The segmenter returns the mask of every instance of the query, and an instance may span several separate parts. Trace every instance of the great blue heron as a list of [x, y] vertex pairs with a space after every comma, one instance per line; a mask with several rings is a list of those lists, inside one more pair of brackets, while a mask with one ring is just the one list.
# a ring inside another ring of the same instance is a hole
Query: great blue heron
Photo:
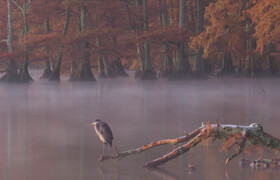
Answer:
[[107, 123], [102, 121], [98, 119], [94, 121], [89, 125], [94, 125], [95, 132], [96, 132], [100, 139], [103, 143], [103, 155], [104, 153], [104, 149], [105, 149], [104, 145], [112, 147], [113, 135], [111, 129]]

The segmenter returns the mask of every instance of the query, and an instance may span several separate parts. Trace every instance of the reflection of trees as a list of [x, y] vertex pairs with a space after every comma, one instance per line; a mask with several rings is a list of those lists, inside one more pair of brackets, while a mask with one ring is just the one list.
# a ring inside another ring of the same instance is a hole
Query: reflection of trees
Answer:
[[[27, 164], [28, 156], [28, 143], [27, 136], [28, 128], [27, 130], [28, 124], [28, 86], [23, 87], [21, 93], [24, 95], [18, 98], [18, 90], [11, 89], [11, 86], [7, 86], [5, 94], [7, 93], [7, 99], [9, 99], [6, 104], [8, 108], [7, 117], [7, 157], [6, 170], [7, 174], [5, 179], [8, 180], [14, 176], [13, 172], [15, 157], [23, 157], [24, 173], [25, 178], [28, 178], [28, 168]], [[18, 113], [16, 113], [21, 110], [22, 110], [21, 116], [17, 117]]]
[[12, 121], [13, 117], [12, 117], [13, 115], [12, 110], [10, 107], [9, 110], [7, 120], [7, 168], [6, 173], [7, 171], [7, 175], [6, 179], [9, 180], [10, 178], [11, 161], [12, 147]]
[[112, 179], [132, 179], [136, 180], [138, 179], [142, 179], [144, 178], [140, 178], [136, 176], [134, 175], [136, 174], [129, 174], [125, 173], [123, 169], [113, 168], [111, 168], [107, 167], [109, 168], [101, 167], [99, 165], [98, 170], [100, 177], [99, 179], [105, 179], [103, 180]]
[[177, 175], [170, 172], [165, 169], [156, 167], [157, 168], [153, 168], [147, 169], [149, 172], [156, 176], [160, 179], [165, 180], [165, 179], [168, 180], [177, 180], [181, 178]]

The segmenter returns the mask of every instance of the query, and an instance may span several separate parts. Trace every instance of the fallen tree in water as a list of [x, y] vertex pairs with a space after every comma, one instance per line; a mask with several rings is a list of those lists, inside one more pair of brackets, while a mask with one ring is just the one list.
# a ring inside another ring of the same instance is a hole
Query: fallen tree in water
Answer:
[[248, 126], [233, 125], [211, 124], [208, 121], [205, 125], [204, 122], [201, 127], [188, 134], [177, 138], [161, 140], [149, 143], [138, 148], [129, 150], [122, 152], [118, 152], [116, 147], [116, 154], [104, 155], [100, 157], [100, 161], [116, 159], [122, 158], [131, 155], [139, 154], [152, 148], [163, 145], [169, 144], [174, 145], [185, 142], [185, 144], [180, 146], [176, 148], [172, 151], [160, 157], [145, 164], [144, 167], [148, 168], [155, 167], [162, 165], [171, 160], [185, 153], [200, 143], [205, 140], [210, 140], [212, 141], [219, 140], [223, 142], [226, 149], [230, 149], [235, 146], [237, 147], [235, 153], [230, 157], [226, 159], [226, 164], [231, 160], [237, 156], [244, 151], [246, 144], [256, 145], [260, 145], [266, 147], [276, 150], [280, 150], [280, 139], [274, 137], [267, 133], [263, 131], [263, 127], [257, 123], [253, 123]]

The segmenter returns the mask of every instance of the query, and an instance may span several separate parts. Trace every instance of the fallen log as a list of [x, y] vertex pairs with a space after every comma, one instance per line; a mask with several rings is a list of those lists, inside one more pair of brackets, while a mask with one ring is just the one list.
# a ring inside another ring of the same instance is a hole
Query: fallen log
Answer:
[[266, 147], [276, 150], [280, 150], [280, 140], [263, 131], [263, 127], [257, 123], [253, 123], [248, 126], [234, 125], [211, 124], [208, 121], [207, 123], [203, 123], [201, 127], [195, 130], [191, 133], [174, 139], [169, 139], [156, 141], [145, 145], [138, 148], [122, 152], [118, 152], [116, 147], [116, 154], [101, 156], [100, 161], [116, 159], [125, 157], [131, 155], [139, 154], [152, 148], [162, 145], [170, 144], [172, 145], [184, 142], [186, 142], [185, 144], [178, 147], [172, 151], [160, 157], [145, 164], [144, 167], [149, 168], [156, 167], [162, 165], [171, 160], [187, 152], [194, 147], [203, 141], [210, 138], [213, 141], [218, 140], [222, 141], [226, 145], [226, 149], [230, 149], [234, 146], [237, 146], [237, 151], [230, 157], [226, 160], [226, 164], [231, 160], [241, 154], [245, 148], [246, 144], [256, 145], [260, 145]]

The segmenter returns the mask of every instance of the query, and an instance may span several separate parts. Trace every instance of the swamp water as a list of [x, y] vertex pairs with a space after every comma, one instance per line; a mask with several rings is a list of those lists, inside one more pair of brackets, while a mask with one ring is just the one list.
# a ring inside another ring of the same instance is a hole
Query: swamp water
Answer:
[[[217, 180], [232, 179], [257, 180], [280, 179], [280, 170], [269, 169], [265, 170], [254, 170], [250, 168], [241, 168], [238, 164], [240, 157], [245, 156], [244, 153], [225, 166], [225, 159], [232, 154], [219, 151], [221, 143], [199, 145], [187, 153], [171, 161], [157, 169], [150, 170], [140, 167], [146, 163], [170, 151], [174, 148], [168, 145], [159, 147], [137, 155], [124, 158], [118, 161], [109, 161], [101, 162], [97, 161], [102, 152], [102, 144], [95, 133], [93, 127], [86, 125], [97, 118], [105, 121], [110, 125], [114, 135], [113, 146], [117, 146], [120, 151], [135, 148], [155, 140], [178, 137], [199, 127], [201, 123], [207, 121], [224, 123], [248, 125], [253, 122], [261, 123], [265, 131], [280, 138], [280, 79], [234, 79], [226, 78], [192, 81], [165, 81], [145, 82], [127, 78], [128, 79], [103, 80], [93, 83], [74, 83], [64, 80], [59, 83], [40, 81], [35, 81], [29, 85], [0, 84], [0, 180], [79, 180], [118, 179], [122, 180], [179, 179], [198, 179]], [[188, 162], [196, 166], [197, 170], [191, 173], [187, 170]], [[265, 153], [265, 157], [271, 158], [272, 153]]]

